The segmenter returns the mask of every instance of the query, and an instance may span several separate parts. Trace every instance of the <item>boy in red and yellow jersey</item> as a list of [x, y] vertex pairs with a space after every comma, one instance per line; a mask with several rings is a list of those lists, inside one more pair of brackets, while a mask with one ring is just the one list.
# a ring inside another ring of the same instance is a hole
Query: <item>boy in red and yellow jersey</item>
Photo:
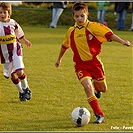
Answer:
[[[75, 63], [75, 71], [79, 80], [83, 86], [87, 97], [87, 100], [91, 107], [97, 119], [93, 122], [97, 124], [104, 122], [104, 114], [98, 102], [98, 98], [100, 98], [101, 92], [106, 92], [107, 88], [103, 66], [103, 65], [98, 55], [101, 51], [101, 46], [103, 42], [107, 41], [112, 42], [110, 41], [115, 41], [127, 46], [130, 46], [130, 42], [122, 39], [113, 33], [113, 31], [106, 26], [103, 25], [96, 22], [90, 22], [88, 19], [89, 11], [88, 13], [88, 8], [86, 4], [82, 2], [76, 2], [73, 6], [72, 8], [73, 12], [73, 17], [75, 21], [75, 25], [74, 26], [69, 28], [64, 39], [57, 61], [55, 62], [55, 66], [59, 68], [63, 55], [70, 46], [74, 54], [73, 59]], [[94, 93], [94, 90], [98, 91], [96, 92], [98, 93]]]

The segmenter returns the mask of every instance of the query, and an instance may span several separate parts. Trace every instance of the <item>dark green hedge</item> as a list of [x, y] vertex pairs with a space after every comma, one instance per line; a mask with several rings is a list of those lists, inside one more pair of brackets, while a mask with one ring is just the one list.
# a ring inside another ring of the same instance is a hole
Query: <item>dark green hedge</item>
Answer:
[[[50, 21], [51, 23], [52, 14], [52, 10], [50, 9], [40, 9], [24, 8], [20, 8], [18, 9], [13, 9], [13, 11], [12, 18], [13, 18], [19, 23], [22, 25], [32, 25], [36, 26], [40, 25], [45, 27], [49, 27]], [[72, 14], [70, 9], [66, 9], [62, 14], [58, 22], [58, 26], [70, 26], [74, 24], [73, 17], [72, 19]], [[110, 11], [106, 12], [105, 20], [108, 24], [109, 27], [113, 29], [116, 28], [117, 28], [116, 23], [116, 17], [113, 12], [114, 11]], [[97, 21], [97, 11], [95, 10], [90, 10], [89, 20], [92, 21]], [[125, 30], [128, 30], [130, 28], [131, 24], [131, 12], [127, 13], [126, 21], [126, 25]]]

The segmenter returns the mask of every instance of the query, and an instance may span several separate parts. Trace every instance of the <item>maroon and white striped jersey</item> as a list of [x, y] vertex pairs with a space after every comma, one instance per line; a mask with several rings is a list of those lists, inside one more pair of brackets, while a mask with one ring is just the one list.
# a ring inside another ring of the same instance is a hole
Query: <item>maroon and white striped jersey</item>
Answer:
[[20, 26], [15, 20], [11, 19], [10, 20], [9, 22], [0, 22], [0, 56], [2, 65], [4, 63], [11, 62], [13, 59], [13, 55], [16, 54], [19, 56], [22, 56], [22, 46], [20, 42], [19, 43], [19, 39], [23, 38], [24, 37], [24, 33], [21, 27]]

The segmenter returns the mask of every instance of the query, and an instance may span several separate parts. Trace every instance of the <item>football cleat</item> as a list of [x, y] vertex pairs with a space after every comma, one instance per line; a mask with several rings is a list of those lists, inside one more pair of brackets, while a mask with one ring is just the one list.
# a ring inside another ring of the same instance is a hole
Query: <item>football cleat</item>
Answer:
[[21, 93], [19, 91], [19, 97], [20, 101], [26, 101], [25, 92]]
[[96, 114], [97, 119], [93, 122], [96, 124], [99, 124], [104, 122], [105, 121], [103, 116]]
[[95, 91], [95, 96], [98, 98], [100, 98], [102, 94], [103, 93], [99, 91]]
[[25, 98], [28, 100], [30, 100], [32, 96], [30, 89], [28, 87], [25, 89], [23, 89], [25, 93]]

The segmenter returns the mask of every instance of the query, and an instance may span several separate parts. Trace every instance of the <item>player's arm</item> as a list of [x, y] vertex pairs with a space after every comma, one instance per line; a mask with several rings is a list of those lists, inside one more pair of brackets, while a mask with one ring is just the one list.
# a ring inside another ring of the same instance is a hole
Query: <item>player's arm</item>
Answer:
[[124, 40], [115, 34], [114, 34], [109, 37], [110, 39], [110, 40], [121, 43], [122, 44], [128, 46], [132, 45], [131, 44], [129, 41], [125, 40]]
[[22, 40], [24, 44], [28, 45], [27, 46], [27, 47], [31, 47], [32, 45], [32, 43], [24, 37], [23, 37], [19, 40]]
[[18, 22], [16, 27], [17, 27], [15, 30], [15, 34], [18, 39], [24, 41], [22, 42], [28, 46], [26, 47], [31, 47], [31, 45], [32, 45], [30, 41], [25, 38], [24, 33], [20, 25], [19, 26]]
[[67, 49], [62, 47], [61, 47], [59, 55], [57, 61], [55, 62], [55, 66], [58, 67], [60, 66], [62, 58], [65, 53]]
[[62, 43], [62, 44], [58, 57], [56, 63], [55, 61], [55, 66], [58, 67], [60, 66], [63, 55], [64, 55], [68, 48], [70, 48], [70, 44], [69, 37], [70, 39], [69, 35], [70, 37], [69, 31], [70, 30], [68, 30], [64, 39]]

